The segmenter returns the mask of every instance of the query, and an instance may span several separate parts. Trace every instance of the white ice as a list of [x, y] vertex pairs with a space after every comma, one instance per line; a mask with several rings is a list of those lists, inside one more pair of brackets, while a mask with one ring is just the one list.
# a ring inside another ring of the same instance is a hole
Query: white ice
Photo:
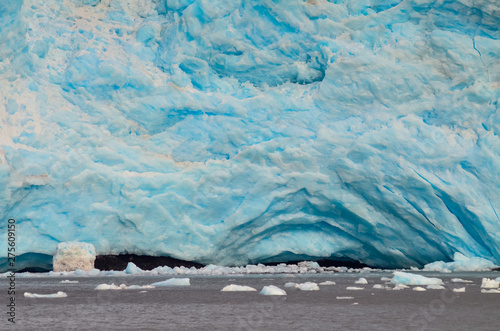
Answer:
[[29, 298], [62, 298], [67, 297], [67, 294], [64, 292], [60, 291], [54, 294], [38, 294], [26, 292], [24, 293], [24, 297]]
[[454, 288], [453, 291], [455, 293], [462, 293], [466, 292], [466, 288], [464, 287], [460, 288]]
[[354, 282], [356, 283], [354, 284], [368, 284], [368, 280], [367, 282], [366, 278], [360, 278]]
[[396, 271], [391, 281], [392, 284], [416, 285], [433, 285], [431, 284], [443, 285], [443, 280], [436, 278], [430, 278], [420, 275], [409, 273], [404, 272]]
[[471, 280], [467, 280], [459, 278], [453, 278], [452, 277], [451, 282], [456, 283], [473, 283], [473, 281]]
[[273, 285], [268, 285], [270, 286], [264, 286], [260, 293], [262, 295], [286, 295], [286, 292], [278, 287]]
[[483, 278], [482, 281], [481, 288], [499, 288], [500, 284], [500, 282], [495, 279]]
[[298, 287], [300, 290], [305, 291], [312, 291], [319, 290], [319, 285], [318, 287], [317, 283], [311, 282], [306, 282], [304, 283], [300, 283]]
[[231, 284], [226, 286], [220, 291], [227, 292], [239, 292], [252, 291], [256, 291], [256, 289], [248, 286], [239, 285], [233, 284]]
[[416, 287], [415, 288], [414, 286], [413, 291], [423, 291], [421, 292], [426, 291], [426, 289], [422, 287], [418, 286]]
[[96, 257], [95, 249], [93, 245], [89, 243], [77, 242], [64, 242], [58, 244], [56, 253], [53, 259], [53, 268], [54, 272], [69, 271], [74, 271], [78, 269], [86, 271], [91, 271], [94, 267], [94, 262]]
[[190, 279], [188, 278], [172, 278], [164, 281], [158, 282], [151, 284], [149, 285], [153, 286], [190, 286]]

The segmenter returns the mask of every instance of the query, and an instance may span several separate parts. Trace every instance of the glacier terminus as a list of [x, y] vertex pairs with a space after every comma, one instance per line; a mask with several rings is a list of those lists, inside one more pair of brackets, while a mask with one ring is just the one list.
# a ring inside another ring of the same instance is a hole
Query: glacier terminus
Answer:
[[[237, 266], [249, 263], [327, 259], [357, 261], [371, 266], [393, 268], [420, 267], [434, 261], [452, 262], [454, 254], [500, 263], [500, 2], [494, 0], [33, 0], [0, 1], [0, 220], [15, 219], [17, 228], [17, 254], [54, 255], [59, 242], [78, 241], [94, 245], [97, 254], [134, 254], [165, 256], [207, 264]], [[5, 239], [8, 229], [2, 224], [0, 234]], [[5, 260], [5, 248], [0, 255]]]

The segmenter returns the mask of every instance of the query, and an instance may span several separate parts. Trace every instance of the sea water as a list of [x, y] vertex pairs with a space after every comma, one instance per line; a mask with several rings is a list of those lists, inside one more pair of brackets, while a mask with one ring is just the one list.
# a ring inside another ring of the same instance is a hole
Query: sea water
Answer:
[[[400, 290], [394, 290], [394, 285], [381, 277], [391, 277], [392, 273], [378, 272], [364, 274], [296, 275], [256, 275], [190, 276], [190, 286], [177, 286], [132, 290], [95, 290], [99, 284], [147, 285], [170, 278], [163, 276], [71, 277], [71, 282], [60, 283], [69, 278], [37, 276], [17, 278], [16, 306], [17, 310], [15, 328], [8, 324], [5, 317], [0, 329], [29, 330], [498, 330], [498, 313], [500, 309], [500, 294], [481, 293], [481, 282], [484, 277], [495, 278], [499, 276], [497, 272], [483, 273], [421, 273], [431, 277], [443, 279], [445, 290], [413, 291], [413, 286]], [[326, 281], [335, 282], [335, 285], [319, 285], [319, 290], [305, 291], [292, 287], [285, 287], [285, 283], [298, 283], [313, 282], [318, 284]], [[273, 285], [285, 290], [287, 296], [265, 296], [258, 293], [267, 285]], [[255, 292], [220, 292], [229, 283], [256, 288]], [[64, 298], [24, 298], [24, 293], [50, 294], [62, 291], [68, 295]], [[462, 278], [473, 283], [453, 283], [452, 278]], [[361, 277], [365, 278], [369, 284], [354, 284]], [[465, 287], [465, 293], [454, 293], [453, 289]], [[7, 280], [1, 279], [0, 286], [5, 288]], [[348, 287], [364, 288], [361, 290], [347, 290]]]

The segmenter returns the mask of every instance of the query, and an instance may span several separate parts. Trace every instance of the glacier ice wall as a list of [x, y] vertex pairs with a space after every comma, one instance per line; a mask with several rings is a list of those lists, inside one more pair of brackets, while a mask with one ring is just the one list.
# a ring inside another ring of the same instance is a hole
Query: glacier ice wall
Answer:
[[[16, 218], [18, 226], [18, 253], [54, 254], [59, 242], [78, 240], [95, 245], [98, 254], [130, 253], [169, 256], [194, 261], [231, 265], [251, 262], [324, 257], [352, 259], [382, 267], [419, 266], [437, 260], [450, 261], [455, 252], [500, 263], [500, 112], [500, 4], [495, 0], [306, 0], [100, 0], [14, 0], [0, 4], [0, 219]], [[1, 226], [0, 235], [5, 236], [7, 227]]]

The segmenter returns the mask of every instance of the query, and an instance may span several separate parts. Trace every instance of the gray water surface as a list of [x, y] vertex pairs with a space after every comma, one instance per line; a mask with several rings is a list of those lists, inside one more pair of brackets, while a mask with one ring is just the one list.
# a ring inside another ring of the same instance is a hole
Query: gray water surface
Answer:
[[[373, 289], [373, 284], [386, 284], [379, 278], [383, 276], [391, 277], [391, 273], [373, 273], [369, 274], [295, 275], [191, 276], [191, 287], [160, 287], [144, 290], [116, 290], [98, 291], [94, 288], [99, 284], [145, 285], [171, 278], [166, 276], [76, 277], [67, 278], [51, 277], [16, 278], [16, 326], [12, 327], [3, 312], [0, 329], [29, 330], [496, 330], [499, 330], [500, 294], [482, 294], [480, 287], [482, 277], [498, 278], [499, 273], [428, 274], [425, 275], [444, 279], [446, 290], [430, 290], [419, 292], [407, 289], [397, 291], [393, 290]], [[298, 289], [284, 287], [285, 282], [322, 282], [327, 280], [335, 281], [337, 285], [321, 286], [319, 291], [302, 291]], [[43, 294], [55, 293], [59, 291], [67, 292], [68, 298], [40, 299], [24, 298], [24, 292]], [[287, 296], [265, 296], [258, 294], [265, 285], [274, 285], [286, 290]], [[221, 292], [222, 287], [230, 284], [246, 285], [256, 288], [257, 292]], [[6, 279], [1, 279], [0, 284], [2, 291], [2, 308], [8, 303]], [[475, 281], [467, 284], [451, 283], [449, 279], [458, 277]], [[357, 285], [353, 283], [361, 276], [368, 280], [369, 285]], [[62, 279], [79, 280], [78, 284], [60, 284]], [[453, 293], [452, 288], [466, 287], [466, 293]], [[364, 287], [359, 291], [346, 290], [347, 286]], [[349, 296], [354, 299], [336, 299]]]

